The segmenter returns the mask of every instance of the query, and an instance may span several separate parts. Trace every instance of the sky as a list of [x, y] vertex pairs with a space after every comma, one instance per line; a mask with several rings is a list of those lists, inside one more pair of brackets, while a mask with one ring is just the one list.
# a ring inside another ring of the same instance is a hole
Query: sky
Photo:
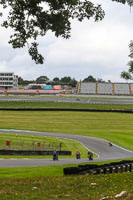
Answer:
[[51, 80], [55, 77], [61, 78], [65, 76], [70, 76], [78, 81], [83, 79], [91, 75], [97, 79], [102, 79], [105, 81], [111, 80], [113, 82], [127, 82], [123, 79], [119, 77], [122, 71], [127, 71], [128, 69], [127, 63], [131, 60], [128, 56], [130, 52], [128, 46], [131, 40], [133, 40], [133, 7], [131, 11], [129, 6], [114, 2], [110, 0], [92, 0], [93, 3], [97, 3], [101, 4], [106, 14], [103, 20], [95, 23], [93, 19], [89, 20], [84, 20], [83, 22], [79, 22], [75, 20], [72, 23], [71, 38], [66, 40], [60, 37], [56, 38], [54, 35], [54, 33], [48, 32], [46, 36], [38, 39], [40, 45], [39, 50], [43, 56], [44, 56], [45, 60], [43, 65], [36, 65], [29, 55], [26, 48], [14, 50], [8, 43], [9, 37], [11, 33], [11, 30], [2, 28], [0, 28], [0, 53], [0, 72], [12, 72], [26, 80], [34, 80], [40, 76], [47, 76]]

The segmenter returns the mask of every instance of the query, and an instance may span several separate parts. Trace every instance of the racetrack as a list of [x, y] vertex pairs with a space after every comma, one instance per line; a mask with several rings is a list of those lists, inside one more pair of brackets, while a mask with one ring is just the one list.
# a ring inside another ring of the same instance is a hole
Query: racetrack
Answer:
[[6, 130], [0, 130], [0, 133], [11, 133], [36, 135], [45, 136], [59, 137], [71, 139], [76, 140], [83, 144], [86, 148], [97, 154], [99, 156], [96, 158], [94, 158], [94, 161], [88, 161], [88, 159], [82, 159], [82, 154], [80, 160], [72, 159], [60, 159], [59, 157], [59, 161], [54, 161], [51, 159], [0, 159], [0, 167], [17, 167], [32, 166], [36, 166], [55, 165], [73, 164], [76, 163], [95, 162], [100, 161], [113, 160], [120, 159], [133, 158], [133, 152], [127, 150], [117, 146], [114, 143], [112, 147], [109, 146], [108, 141], [102, 139], [85, 136], [76, 135], [66, 134], [51, 133], [30, 131], [26, 131]]
[[[95, 96], [93, 97], [97, 99], [90, 99], [87, 95], [86, 98], [81, 98], [83, 97], [79, 95], [71, 96], [65, 96], [65, 95], [61, 97], [57, 96], [10, 96], [6, 97], [4, 96], [0, 96], [0, 102], [48, 102], [61, 103], [65, 103], [82, 104], [90, 104], [107, 105], [133, 105], [133, 97], [131, 96], [127, 96], [123, 97], [123, 99], [117, 96], [101, 96]], [[102, 99], [103, 97], [105, 99]]]

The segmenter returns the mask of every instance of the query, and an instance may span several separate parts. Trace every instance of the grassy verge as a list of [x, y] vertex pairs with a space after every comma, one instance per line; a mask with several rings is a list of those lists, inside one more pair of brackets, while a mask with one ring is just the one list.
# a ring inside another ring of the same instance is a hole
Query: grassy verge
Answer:
[[[89, 176], [88, 175], [82, 176], [63, 176], [63, 168], [67, 166], [60, 166], [29, 167], [23, 168], [0, 168], [0, 198], [3, 200], [12, 200], [16, 199], [35, 200], [37, 199], [42, 200], [61, 200], [98, 200], [103, 197], [109, 196], [109, 199], [115, 199], [114, 196], [124, 190], [128, 192], [126, 200], [133, 200], [133, 173], [127, 173], [103, 175]], [[90, 136], [104, 138], [116, 143], [117, 144], [129, 149], [133, 150], [133, 132], [132, 134], [133, 126], [133, 114], [115, 113], [97, 113], [75, 112], [57, 112], [31, 111], [33, 112], [26, 111], [22, 112], [8, 111], [0, 111], [0, 128], [6, 129], [33, 130], [51, 132], [63, 133], [70, 134], [70, 133]], [[92, 186], [91, 183], [96, 183], [96, 186]]]
[[[29, 167], [24, 167], [6, 168], [0, 168], [0, 178], [20, 178], [43, 177], [51, 177], [60, 176], [64, 176], [63, 171], [64, 168], [69, 167], [74, 167], [78, 166], [79, 164], [69, 164], [67, 165], [53, 165], [47, 166]], [[115, 161], [105, 161], [103, 162], [93, 162], [93, 164], [101, 165], [106, 163], [107, 164]], [[86, 163], [81, 164], [80, 165], [91, 164], [89, 161]], [[122, 160], [116, 160], [118, 162]], [[128, 158], [127, 160], [129, 160]], [[66, 175], [65, 177], [67, 177]]]
[[113, 142], [128, 149], [133, 150], [133, 122], [132, 124], [133, 119], [133, 115], [126, 113], [109, 113], [89, 112], [91, 113], [85, 112], [68, 112], [36, 111], [0, 111], [0, 116], [2, 116], [0, 119], [0, 125], [1, 129], [8, 129], [29, 130], [36, 131], [53, 132], [57, 133], [76, 134], [96, 137], [103, 138]]
[[[59, 150], [60, 146], [60, 142], [61, 144], [61, 149], [64, 150], [72, 151], [72, 156], [60, 156], [60, 158], [75, 158], [76, 151], [77, 151], [78, 149], [81, 154], [82, 158], [86, 158], [88, 150], [81, 144], [78, 142], [74, 140], [72, 140], [60, 138], [38, 136], [34, 135], [34, 137], [30, 135], [15, 134], [7, 133], [3, 133], [5, 134], [0, 134], [0, 149], [8, 149], [13, 150], [11, 149], [22, 150], [55, 150], [53, 149]], [[11, 156], [0, 155], [0, 158], [52, 158], [52, 156], [15, 156], [11, 155]], [[6, 147], [6, 141], [9, 140], [10, 140], [10, 149], [7, 145]], [[40, 143], [40, 147], [38, 147], [38, 143]], [[96, 155], [93, 156], [96, 157]], [[34, 147], [33, 145], [34, 143]]]
[[[120, 193], [122, 190], [127, 191], [127, 196], [123, 199], [129, 200], [133, 200], [133, 187], [132, 189], [133, 181], [133, 173], [120, 173], [118, 174], [100, 175], [94, 176], [90, 176], [86, 175], [82, 176], [66, 176], [68, 177], [60, 176], [45, 177], [39, 176], [41, 177], [18, 178], [0, 178], [1, 183], [0, 186], [0, 196], [2, 200], [12, 199], [11, 200], [17, 199], [22, 200], [22, 199], [29, 200], [37, 200], [35, 199], [44, 200], [54, 200], [52, 199], [59, 200], [59, 199], [64, 200], [68, 199], [71, 200], [98, 200], [103, 197], [108, 197], [108, 199], [114, 199], [115, 195]], [[95, 186], [92, 186], [92, 183], [95, 183]], [[119, 198], [122, 199], [124, 198]]]
[[[109, 199], [114, 199], [113, 197], [117, 194], [124, 190], [128, 192], [127, 200], [132, 200], [133, 194], [132, 186], [133, 182], [133, 174], [129, 173], [102, 175], [95, 175], [87, 176], [89, 175], [69, 176], [63, 176], [63, 167], [77, 166], [76, 164], [74, 165], [65, 165], [53, 166], [35, 167], [13, 168], [0, 168], [0, 196], [2, 200], [11, 199], [11, 200], [18, 199], [34, 200], [38, 199], [40, 200], [51, 199], [49, 200], [57, 199], [66, 200], [64, 199], [93, 200], [98, 200], [102, 197], [109, 196]], [[97, 185], [93, 186], [90, 184], [94, 183]], [[103, 162], [108, 164], [109, 162]], [[102, 164], [102, 162], [98, 164]]]

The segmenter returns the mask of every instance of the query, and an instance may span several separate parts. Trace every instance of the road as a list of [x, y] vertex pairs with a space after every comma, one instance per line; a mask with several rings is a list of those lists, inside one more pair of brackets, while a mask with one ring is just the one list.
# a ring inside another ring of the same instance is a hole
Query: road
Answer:
[[11, 133], [36, 135], [45, 136], [59, 137], [64, 138], [76, 140], [83, 144], [86, 148], [97, 154], [99, 156], [96, 158], [94, 158], [94, 161], [88, 161], [88, 159], [82, 159], [78, 160], [74, 159], [60, 159], [59, 157], [59, 161], [54, 161], [51, 159], [0, 159], [0, 167], [16, 167], [33, 166], [37, 166], [54, 165], [58, 165], [71, 164], [78, 163], [93, 162], [111, 160], [122, 159], [129, 158], [133, 158], [133, 152], [131, 152], [127, 150], [117, 146], [114, 143], [112, 147], [109, 147], [108, 141], [102, 139], [85, 136], [76, 135], [68, 134], [47, 133], [45, 132], [26, 131], [6, 130], [0, 130], [0, 133]]
[[34, 97], [26, 96], [28, 97], [24, 96], [12, 96], [6, 97], [2, 96], [1, 98], [0, 96], [0, 102], [49, 102], [62, 103], [66, 103], [83, 104], [94, 104], [111, 105], [133, 105], [133, 99], [128, 97], [124, 97], [127, 99], [121, 99], [117, 97], [113, 97], [112, 95], [112, 99], [107, 98], [103, 96], [105, 99], [101, 99], [101, 97], [98, 98], [98, 95], [96, 99], [84, 98], [79, 96], [75, 97], [71, 96], [66, 97], [52, 96], [32, 96]]

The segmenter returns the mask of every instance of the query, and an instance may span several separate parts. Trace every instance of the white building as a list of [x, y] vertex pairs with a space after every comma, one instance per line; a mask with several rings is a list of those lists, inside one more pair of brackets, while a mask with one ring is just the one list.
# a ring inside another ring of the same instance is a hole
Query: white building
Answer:
[[5, 90], [9, 89], [7, 90], [12, 89], [18, 89], [18, 76], [14, 75], [14, 73], [12, 72], [0, 72], [0, 89], [5, 89]]

